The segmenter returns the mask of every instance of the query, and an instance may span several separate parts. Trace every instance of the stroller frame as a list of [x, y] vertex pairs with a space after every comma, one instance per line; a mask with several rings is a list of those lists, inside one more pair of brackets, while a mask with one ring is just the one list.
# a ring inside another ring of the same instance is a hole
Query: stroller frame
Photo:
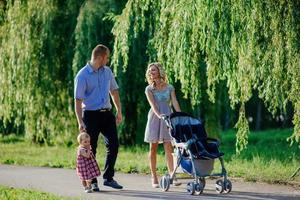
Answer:
[[[219, 152], [219, 141], [215, 139], [206, 137], [204, 141], [213, 146], [218, 149], [217, 150], [218, 153], [214, 154], [207, 152], [204, 146], [200, 140], [194, 135], [188, 140], [184, 134], [184, 138], [186, 142], [176, 143], [176, 139], [172, 135], [172, 131], [175, 131], [173, 125], [172, 127], [171, 118], [175, 116], [175, 117], [180, 116], [189, 117], [195, 119], [199, 121], [200, 125], [204, 126], [203, 125], [200, 120], [188, 114], [181, 112], [176, 112], [178, 113], [173, 113], [169, 116], [165, 116], [162, 118], [166, 124], [168, 128], [177, 152], [177, 160], [176, 165], [172, 173], [162, 176], [159, 183], [160, 187], [163, 191], [167, 191], [172, 183], [175, 177], [176, 172], [179, 167], [184, 156], [184, 151], [188, 152], [188, 157], [191, 161], [192, 167], [192, 172], [188, 174], [192, 175], [194, 180], [192, 182], [188, 182], [186, 189], [189, 194], [198, 194], [198, 195], [202, 194], [205, 187], [205, 177], [224, 177], [216, 181], [215, 188], [217, 193], [228, 193], [231, 191], [232, 187], [231, 181], [227, 178], [227, 172], [224, 164], [223, 153]], [[196, 169], [195, 162], [198, 159], [207, 160], [218, 159], [219, 159], [221, 166], [221, 172], [217, 173], [201, 173]], [[194, 158], [194, 155], [191, 149], [192, 145], [196, 148], [198, 153], [197, 145], [203, 148], [202, 155], [198, 158]], [[190, 126], [190, 131], [192, 131], [191, 128]]]

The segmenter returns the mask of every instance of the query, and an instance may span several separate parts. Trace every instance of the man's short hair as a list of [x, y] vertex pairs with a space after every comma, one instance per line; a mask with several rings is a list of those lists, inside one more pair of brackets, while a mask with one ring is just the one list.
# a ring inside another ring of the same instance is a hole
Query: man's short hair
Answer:
[[104, 45], [100, 44], [98, 45], [93, 49], [92, 54], [92, 59], [94, 59], [98, 57], [99, 56], [101, 56], [109, 53], [109, 48]]

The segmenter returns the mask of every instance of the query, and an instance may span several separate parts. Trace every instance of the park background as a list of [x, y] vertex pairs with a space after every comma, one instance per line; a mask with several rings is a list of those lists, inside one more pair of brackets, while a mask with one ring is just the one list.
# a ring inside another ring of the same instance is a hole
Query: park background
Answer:
[[[300, 2], [296, 0], [261, 1], [257, 0], [218, 1], [214, 0], [80, 0], [0, 0], [0, 135], [1, 163], [27, 165], [74, 168], [74, 154], [78, 129], [74, 109], [73, 91], [74, 87], [74, 77], [90, 58], [92, 49], [99, 43], [106, 45], [111, 49], [110, 65], [115, 74], [119, 86], [124, 120], [118, 129], [121, 147], [116, 169], [125, 172], [148, 172], [147, 163], [147, 146], [143, 141], [145, 125], [149, 108], [144, 92], [146, 85], [145, 73], [148, 62], [160, 61], [166, 69], [169, 82], [175, 86], [179, 102], [183, 110], [203, 119], [209, 136], [221, 139], [221, 150], [225, 152], [225, 160], [230, 175], [248, 180], [299, 185], [300, 177], [296, 174], [291, 178], [300, 165], [300, 40]], [[162, 174], [165, 170], [163, 152], [161, 148], [158, 169]], [[99, 157], [102, 167], [104, 154], [102, 145]]]

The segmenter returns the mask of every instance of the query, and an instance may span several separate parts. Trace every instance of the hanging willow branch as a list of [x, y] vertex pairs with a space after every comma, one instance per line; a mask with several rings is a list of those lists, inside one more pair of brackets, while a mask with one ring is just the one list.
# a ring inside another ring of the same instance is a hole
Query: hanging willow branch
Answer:
[[[293, 122], [295, 126], [294, 132], [289, 140], [299, 142], [300, 134], [300, 120], [299, 116], [300, 110], [298, 97], [300, 89], [299, 68], [300, 47], [299, 43], [300, 25], [300, 2], [284, 0], [278, 1], [245, 1], [241, 0], [233, 1], [226, 0], [222, 1], [198, 0], [129, 0], [122, 14], [116, 17], [113, 32], [115, 36], [113, 63], [117, 72], [121, 70], [126, 70], [128, 66], [129, 49], [135, 41], [137, 35], [145, 31], [145, 27], [150, 27], [149, 39], [146, 43], [150, 59], [156, 59], [163, 62], [169, 75], [173, 77], [181, 83], [181, 88], [186, 97], [190, 98], [193, 106], [201, 102], [201, 86], [206, 80], [208, 86], [207, 94], [213, 103], [215, 99], [216, 87], [223, 79], [227, 85], [231, 105], [233, 109], [237, 104], [241, 105], [239, 119], [236, 125], [238, 129], [236, 149], [238, 153], [246, 147], [249, 128], [245, 111], [245, 103], [252, 97], [252, 90], [258, 90], [259, 95], [271, 113], [284, 112], [288, 100], [294, 105], [295, 113]], [[202, 59], [206, 61], [206, 67], [207, 80], [200, 79], [200, 63]]]
[[114, 12], [121, 8], [121, 1], [101, 0], [67, 0], [63, 1], [55, 0], [51, 1], [43, 0], [0, 0], [0, 107], [0, 125], [4, 124], [4, 131], [8, 127], [13, 127], [10, 131], [16, 130], [35, 142], [70, 144], [74, 141], [74, 133], [78, 131], [73, 108], [73, 92], [74, 76], [78, 71], [88, 60], [95, 45], [99, 43], [108, 45], [112, 39], [110, 31], [112, 27], [112, 22], [102, 21], [107, 12]]
[[[36, 0], [29, 0], [25, 1], [17, 0], [11, 1], [7, 1], [5, 21], [1, 25], [0, 39], [1, 43], [0, 54], [0, 64], [1, 68], [0, 75], [0, 118], [5, 124], [11, 123], [16, 127], [23, 126], [27, 137], [34, 141], [38, 142], [61, 143], [70, 138], [74, 131], [75, 123], [69, 119], [73, 113], [69, 98], [69, 89], [67, 86], [69, 82], [67, 78], [70, 73], [68, 66], [65, 61], [69, 51], [68, 46], [69, 42], [65, 28], [60, 25], [57, 21], [63, 23], [60, 10], [56, 1]], [[63, 12], [70, 14], [67, 9]], [[60, 54], [60, 50], [65, 54]]]

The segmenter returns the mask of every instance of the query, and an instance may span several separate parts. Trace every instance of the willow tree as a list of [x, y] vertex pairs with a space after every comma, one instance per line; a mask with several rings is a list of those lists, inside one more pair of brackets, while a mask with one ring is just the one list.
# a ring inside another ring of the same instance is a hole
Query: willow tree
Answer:
[[[144, 44], [147, 49], [149, 61], [156, 60], [163, 62], [167, 72], [176, 80], [180, 82], [182, 91], [191, 101], [192, 107], [200, 104], [207, 95], [212, 103], [218, 100], [218, 88], [224, 84], [227, 88], [231, 107], [239, 109], [239, 116], [236, 126], [238, 130], [237, 135], [236, 149], [238, 153], [246, 147], [249, 128], [245, 104], [250, 98], [254, 90], [257, 90], [260, 97], [271, 113], [284, 112], [288, 101], [294, 106], [294, 132], [290, 138], [290, 142], [300, 142], [300, 103], [299, 96], [300, 82], [299, 78], [300, 66], [300, 2], [284, 0], [276, 1], [261, 1], [257, 0], [249, 1], [240, 0], [234, 1], [226, 0], [222, 1], [198, 0], [129, 0], [122, 14], [116, 17], [113, 31], [115, 38], [113, 62], [117, 74], [120, 69], [126, 71], [129, 66], [129, 59], [132, 53], [130, 49], [139, 39], [141, 34], [148, 33], [148, 39]], [[201, 90], [203, 84], [207, 84], [206, 93]], [[205, 76], [205, 80], [200, 79]], [[204, 60], [205, 65], [201, 64]]]
[[74, 32], [75, 38], [75, 54], [73, 60], [73, 65], [74, 77], [79, 69], [83, 67], [90, 58], [92, 49], [98, 44], [101, 43], [108, 46], [111, 46], [112, 36], [110, 32], [112, 27], [112, 23], [107, 20], [104, 20], [107, 14], [114, 11], [112, 8], [113, 2], [108, 0], [96, 0], [92, 1], [85, 1], [81, 8], [78, 16], [77, 21], [76, 27]]
[[74, 134], [78, 131], [74, 112], [73, 89], [74, 76], [81, 67], [87, 62], [94, 46], [99, 43], [110, 45], [112, 41], [112, 35], [110, 31], [112, 27], [112, 22], [108, 20], [103, 20], [107, 13], [120, 11], [125, 1], [91, 0], [81, 0], [77, 1], [71, 0], [62, 1], [58, 0], [49, 1], [43, 0], [0, 0], [0, 84], [0, 124], [2, 129], [2, 123], [6, 129], [13, 127], [7, 131], [18, 131], [24, 133], [31, 140], [36, 142], [59, 143], [69, 143], [75, 140]]
[[72, 30], [72, 24], [76, 19], [76, 9], [78, 11], [80, 4], [79, 0], [77, 5], [68, 0], [63, 3], [59, 1], [33, 0], [9, 0], [5, 2], [5, 12], [1, 17], [3, 16], [0, 28], [0, 63], [1, 67], [0, 76], [0, 111], [0, 120], [4, 122], [4, 125], [11, 124], [15, 127], [23, 126], [27, 137], [34, 141], [45, 142], [57, 142], [61, 143], [70, 138], [73, 133], [75, 122], [68, 119], [73, 113], [69, 95], [68, 78], [72, 74], [70, 61], [68, 61], [72, 55]]

